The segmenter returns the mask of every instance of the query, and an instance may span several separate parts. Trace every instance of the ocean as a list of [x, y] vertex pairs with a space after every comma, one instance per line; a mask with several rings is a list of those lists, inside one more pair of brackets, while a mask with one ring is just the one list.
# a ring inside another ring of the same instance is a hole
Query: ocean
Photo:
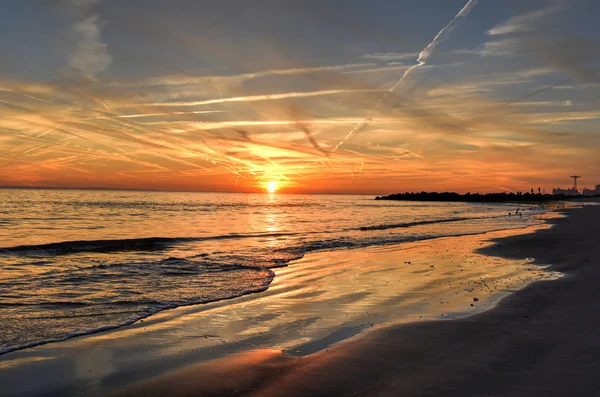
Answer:
[[[130, 324], [165, 309], [234, 298], [242, 295], [266, 290], [274, 277], [273, 268], [283, 266], [311, 251], [359, 248], [525, 227], [543, 221], [537, 216], [545, 211], [539, 207], [510, 204], [375, 201], [373, 196], [210, 193], [74, 190], [2, 189], [0, 195], [0, 354], [17, 349]], [[507, 216], [520, 206], [523, 211], [523, 217]]]

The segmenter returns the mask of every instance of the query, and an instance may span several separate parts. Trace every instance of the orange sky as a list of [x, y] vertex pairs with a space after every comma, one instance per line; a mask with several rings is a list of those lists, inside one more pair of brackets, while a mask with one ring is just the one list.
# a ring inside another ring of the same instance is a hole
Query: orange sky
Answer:
[[[590, 53], [565, 39], [550, 50], [539, 50], [552, 33], [545, 30], [547, 23], [562, 16], [560, 7], [512, 11], [494, 21], [494, 11], [474, 2], [462, 9], [452, 2], [410, 41], [395, 41], [395, 35], [371, 25], [362, 28], [378, 33], [369, 45], [344, 36], [349, 33], [334, 24], [326, 27], [345, 52], [325, 59], [321, 53], [337, 50], [336, 43], [323, 44], [311, 37], [308, 48], [294, 38], [279, 38], [275, 31], [254, 41], [211, 39], [149, 16], [134, 21], [142, 32], [160, 32], [164, 40], [173, 39], [168, 57], [174, 66], [161, 71], [126, 73], [128, 63], [162, 43], [151, 36], [141, 44], [138, 36], [117, 36], [119, 20], [111, 20], [116, 11], [98, 2], [72, 2], [70, 13], [60, 14], [66, 40], [55, 53], [65, 55], [61, 68], [41, 70], [44, 78], [26, 74], [27, 59], [17, 55], [18, 37], [9, 40], [14, 71], [0, 69], [0, 186], [95, 187], [205, 191], [264, 191], [266, 182], [277, 181], [281, 193], [355, 193], [378, 194], [419, 190], [493, 192], [569, 186], [572, 173], [582, 174], [581, 185], [590, 187], [600, 182], [598, 84], [586, 71]], [[179, 64], [177, 59], [196, 52], [203, 55], [203, 62]], [[229, 25], [217, 28], [229, 34], [249, 35], [248, 31], [238, 32]], [[120, 42], [127, 39], [131, 46], [119, 51]], [[163, 54], [153, 53], [156, 62], [162, 62]], [[303, 57], [297, 55], [295, 46], [304, 50]], [[537, 51], [528, 50], [533, 42]]]

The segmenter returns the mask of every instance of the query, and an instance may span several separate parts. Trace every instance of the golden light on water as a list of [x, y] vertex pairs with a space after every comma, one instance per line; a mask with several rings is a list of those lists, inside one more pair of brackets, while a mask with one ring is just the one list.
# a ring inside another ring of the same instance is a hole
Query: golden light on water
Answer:
[[266, 184], [266, 188], [269, 193], [275, 193], [278, 189], [278, 183], [274, 181], [271, 181]]

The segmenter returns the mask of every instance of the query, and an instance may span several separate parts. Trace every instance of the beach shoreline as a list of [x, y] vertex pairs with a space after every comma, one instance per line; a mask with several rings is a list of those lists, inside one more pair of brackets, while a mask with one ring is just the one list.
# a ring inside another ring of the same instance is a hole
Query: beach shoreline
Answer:
[[[600, 384], [597, 375], [600, 353], [599, 318], [597, 314], [599, 294], [596, 283], [600, 275], [599, 248], [596, 243], [600, 218], [600, 207], [587, 207], [568, 211], [569, 217], [553, 221], [554, 227], [531, 234], [525, 234], [497, 240], [493, 248], [484, 248], [485, 253], [497, 255], [496, 247], [505, 257], [535, 257], [537, 263], [550, 264], [553, 270], [564, 272], [567, 276], [558, 280], [533, 284], [505, 298], [492, 310], [457, 320], [417, 323], [388, 327], [305, 358], [300, 362], [285, 366], [275, 376], [270, 370], [261, 380], [236, 391], [236, 395], [266, 396], [291, 395], [314, 396], [343, 395], [372, 396], [534, 396], [587, 396], [599, 394]], [[136, 395], [141, 389], [130, 389], [121, 395]]]
[[[366, 396], [437, 396], [504, 395], [508, 396], [555, 395], [596, 395], [600, 389], [597, 373], [600, 339], [596, 332], [600, 321], [597, 315], [598, 295], [595, 280], [600, 272], [598, 261], [600, 253], [595, 240], [600, 214], [598, 206], [567, 210], [569, 217], [554, 220], [552, 228], [540, 230], [533, 234], [522, 234], [495, 240], [495, 245], [481, 249], [487, 254], [521, 258], [533, 256], [537, 264], [551, 264], [551, 269], [565, 273], [566, 277], [552, 281], [532, 284], [504, 298], [491, 310], [464, 318], [445, 321], [422, 322], [386, 327], [297, 360], [284, 353], [263, 352], [272, 359], [264, 361], [257, 360], [260, 375], [245, 381], [213, 384], [204, 389], [194, 381], [202, 367], [194, 367], [124, 389], [118, 395], [124, 396], [151, 395], [191, 395], [201, 389], [203, 395], [224, 395], [228, 392], [237, 395], [262, 396], [296, 395], [309, 396], [351, 395]], [[248, 374], [254, 364], [236, 367], [234, 373], [218, 365], [210, 372], [219, 379], [243, 379], [232, 374]], [[231, 362], [244, 361], [239, 356]], [[169, 385], [182, 385], [165, 389]]]
[[[21, 376], [36, 371], [49, 379], [44, 388], [49, 395], [77, 395], [76, 390], [85, 390], [92, 395], [103, 395], [117, 388], [129, 396], [142, 385], [151, 382], [153, 390], [163, 390], [154, 383], [165, 384], [164, 379], [174, 376], [181, 377], [181, 382], [188, 384], [190, 393], [198, 392], [197, 383], [184, 382], [184, 373], [192, 371], [197, 379], [203, 378], [197, 372], [212, 373], [217, 366], [223, 374], [235, 367], [235, 373], [247, 371], [256, 375], [243, 377], [228, 377], [227, 384], [231, 386], [242, 378], [253, 384], [260, 379], [262, 373], [274, 371], [269, 377], [273, 382], [281, 377], [282, 367], [291, 376], [296, 376], [315, 363], [323, 363], [324, 357], [329, 359], [342, 351], [351, 351], [387, 329], [412, 327], [426, 319], [444, 320], [431, 323], [453, 323], [453, 319], [470, 315], [474, 318], [504, 297], [506, 293], [489, 302], [479, 302], [468, 314], [465, 310], [465, 299], [458, 303], [464, 306], [453, 315], [408, 317], [404, 319], [409, 325], [393, 325], [402, 322], [390, 317], [392, 313], [378, 323], [371, 317], [368, 323], [364, 317], [350, 325], [341, 322], [332, 324], [329, 328], [318, 324], [317, 328], [323, 335], [312, 334], [313, 341], [302, 340], [302, 334], [294, 337], [301, 343], [293, 345], [289, 323], [281, 334], [287, 334], [279, 340], [271, 334], [261, 335], [259, 330], [250, 338], [234, 340], [239, 329], [233, 329], [229, 335], [220, 337], [219, 344], [207, 346], [184, 344], [180, 341], [215, 340], [217, 335], [203, 334], [196, 328], [201, 323], [202, 310], [217, 312], [222, 309], [229, 317], [233, 312], [226, 302], [176, 309], [153, 316], [142, 322], [117, 330], [18, 352], [1, 357], [0, 368], [4, 368], [5, 384], [14, 386], [12, 395], [27, 395], [27, 388], [19, 389], [20, 378], [12, 376], [16, 373]], [[254, 312], [247, 308], [262, 297], [272, 302], [294, 293], [301, 297], [304, 305], [314, 306], [310, 291], [288, 289], [284, 286], [300, 285], [286, 279], [286, 277], [306, 276], [311, 270], [306, 268], [304, 276], [294, 265], [278, 270], [282, 273], [275, 278], [283, 287], [279, 292], [276, 284], [265, 293], [235, 299], [241, 310], [254, 315], [265, 308], [258, 305]], [[409, 267], [409, 252], [423, 259], [419, 246], [428, 246], [430, 242], [413, 243], [412, 251], [406, 250], [407, 244], [394, 247], [379, 247], [370, 254], [404, 256], [404, 267]], [[512, 235], [514, 239], [527, 233], [528, 229], [518, 229], [510, 231], [494, 232], [476, 236], [450, 237], [440, 239], [436, 245], [448, 241], [470, 241], [474, 244], [479, 244], [493, 236]], [[337, 257], [341, 260], [362, 251], [351, 250], [322, 254], [321, 263], [317, 260], [312, 264], [317, 268]], [[70, 382], [66, 379], [59, 381], [52, 376], [51, 368], [59, 368], [62, 366], [76, 367], [74, 379]], [[345, 293], [335, 296], [356, 299], [357, 305], [365, 303], [365, 296]], [[312, 315], [302, 330], [309, 332], [310, 324], [317, 316]], [[238, 321], [247, 333], [251, 321]], [[155, 358], [157, 365], [141, 365], [150, 358]], [[303, 346], [299, 350], [281, 348], [286, 342], [288, 346]], [[490, 248], [488, 258], [495, 258], [496, 248]], [[530, 228], [544, 231], [549, 227], [543, 225]], [[172, 390], [175, 395], [187, 395], [182, 390]], [[212, 393], [203, 385], [202, 395]], [[319, 313], [319, 317], [325, 317], [333, 311]], [[225, 390], [223, 384], [213, 386], [218, 390]], [[440, 305], [431, 309], [431, 313], [439, 312]], [[428, 265], [416, 270], [416, 274], [428, 267], [433, 265]], [[238, 384], [237, 390], [246, 388], [243, 384]], [[445, 309], [447, 314], [452, 312], [450, 306]], [[297, 327], [301, 321], [291, 322]], [[520, 258], [519, 267], [525, 263]], [[269, 291], [276, 299], [268, 297]], [[321, 298], [327, 304], [332, 301]], [[284, 324], [275, 321], [277, 327]], [[450, 285], [450, 291], [457, 288]], [[166, 384], [173, 385], [172, 379]], [[466, 247], [467, 252], [474, 247]]]

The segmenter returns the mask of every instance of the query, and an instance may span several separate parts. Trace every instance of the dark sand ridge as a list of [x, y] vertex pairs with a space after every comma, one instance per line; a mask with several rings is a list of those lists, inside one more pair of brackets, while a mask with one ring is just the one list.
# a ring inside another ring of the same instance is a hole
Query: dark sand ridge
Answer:
[[253, 351], [211, 363], [203, 364], [143, 383], [124, 391], [120, 395], [210, 396], [214, 395], [257, 396], [491, 396], [589, 396], [600, 395], [600, 214], [600, 207], [586, 207], [568, 211], [568, 218], [554, 220], [554, 227], [531, 234], [514, 236], [497, 240], [496, 245], [484, 248], [482, 253], [510, 258], [535, 258], [538, 264], [553, 264], [551, 269], [566, 273], [567, 277], [558, 280], [533, 284], [505, 298], [493, 310], [463, 319], [399, 325], [378, 330], [312, 355], [299, 358], [273, 351]]

